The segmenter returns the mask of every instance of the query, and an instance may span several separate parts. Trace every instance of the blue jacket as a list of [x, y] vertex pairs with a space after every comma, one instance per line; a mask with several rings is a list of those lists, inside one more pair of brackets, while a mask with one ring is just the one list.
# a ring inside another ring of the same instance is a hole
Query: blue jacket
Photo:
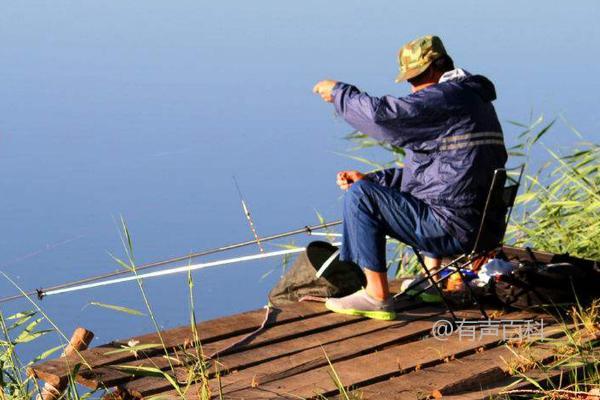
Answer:
[[480, 224], [481, 214], [490, 185], [494, 169], [504, 167], [507, 157], [501, 126], [492, 103], [496, 96], [494, 85], [486, 77], [468, 74], [455, 79], [446, 80], [401, 98], [391, 96], [373, 97], [351, 85], [338, 82], [333, 89], [334, 102], [337, 113], [356, 129], [376, 139], [404, 148], [406, 153], [403, 169], [379, 171], [371, 175], [371, 179], [409, 193], [431, 206], [443, 226], [467, 248], [473, 244]]

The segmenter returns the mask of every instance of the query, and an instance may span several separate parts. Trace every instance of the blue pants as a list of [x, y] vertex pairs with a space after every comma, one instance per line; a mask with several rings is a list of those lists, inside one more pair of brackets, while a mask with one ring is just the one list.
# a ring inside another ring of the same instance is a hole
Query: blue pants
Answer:
[[395, 188], [384, 187], [377, 183], [364, 179], [353, 184], [345, 195], [343, 217], [343, 243], [340, 254], [340, 259], [344, 261], [352, 261], [360, 266], [376, 272], [386, 272], [386, 234], [410, 246], [415, 247], [430, 257], [438, 257], [452, 255], [464, 252], [461, 244], [443, 228], [429, 206], [406, 192], [402, 192]]

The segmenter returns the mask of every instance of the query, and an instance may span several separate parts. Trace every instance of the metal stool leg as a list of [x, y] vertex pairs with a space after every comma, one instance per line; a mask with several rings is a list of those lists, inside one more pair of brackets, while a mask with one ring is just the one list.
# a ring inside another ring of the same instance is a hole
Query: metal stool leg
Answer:
[[447, 300], [444, 295], [443, 292], [434, 279], [429, 270], [426, 266], [423, 258], [417, 249], [413, 248], [413, 250], [419, 262], [422, 266], [430, 282], [436, 289], [440, 295], [447, 309], [451, 315], [453, 320], [453, 323], [456, 324], [457, 318], [452, 308]]
[[[445, 266], [444, 266], [431, 275], [433, 277], [439, 275], [444, 271], [451, 271], [451, 268], [455, 268], [455, 264], [456, 265], [464, 258], [466, 258], [466, 255], [462, 255]], [[413, 290], [424, 282], [428, 281], [430, 280], [426, 277], [413, 282], [402, 292], [395, 295], [394, 298], [397, 298], [403, 295], [406, 295], [406, 292]], [[427, 287], [417, 290], [415, 294], [411, 294], [413, 297], [429, 289], [432, 286], [431, 283]], [[438, 282], [442, 282], [455, 272], [455, 271], [441, 277], [439, 277]]]
[[481, 302], [475, 294], [473, 290], [466, 279], [466, 278], [462, 272], [462, 266], [457, 266], [457, 271], [464, 285], [466, 286], [470, 296], [473, 302], [478, 306], [481, 313], [484, 319], [489, 319], [489, 318]]

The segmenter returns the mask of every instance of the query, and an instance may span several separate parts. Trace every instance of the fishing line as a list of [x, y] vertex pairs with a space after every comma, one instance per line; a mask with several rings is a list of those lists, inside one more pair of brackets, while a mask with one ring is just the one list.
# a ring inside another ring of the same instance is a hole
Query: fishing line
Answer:
[[[3, 303], [29, 296], [35, 296], [48, 291], [57, 290], [83, 284], [90, 283], [113, 277], [132, 273], [127, 269], [123, 269], [90, 277], [51, 286], [47, 288], [34, 290], [24, 293], [17, 294], [0, 298], [0, 304]], [[194, 252], [184, 256], [180, 256], [164, 260], [147, 263], [136, 267], [136, 271], [140, 271], [176, 262], [185, 261], [200, 257], [214, 254], [257, 244], [256, 239], [227, 245], [198, 252]], [[306, 233], [310, 234], [314, 231], [340, 225], [343, 221], [337, 220], [338, 221], [326, 222], [317, 225], [307, 226], [297, 229], [260, 238], [262, 243], [299, 234]]]
[[233, 180], [239, 196], [241, 201], [242, 208], [245, 216], [247, 220], [251, 231], [256, 241], [257, 246], [258, 246], [261, 253], [263, 253], [264, 249], [261, 243], [261, 240], [255, 227], [255, 225], [250, 212], [240, 188], [237, 180], [235, 176], [232, 176]]
[[6, 267], [26, 260], [35, 257], [48, 251], [51, 251], [62, 246], [70, 243], [85, 237], [85, 235], [81, 234], [71, 238], [48, 244], [44, 246], [37, 250], [32, 251], [24, 255], [20, 256], [8, 261], [1, 264], [1, 267]]

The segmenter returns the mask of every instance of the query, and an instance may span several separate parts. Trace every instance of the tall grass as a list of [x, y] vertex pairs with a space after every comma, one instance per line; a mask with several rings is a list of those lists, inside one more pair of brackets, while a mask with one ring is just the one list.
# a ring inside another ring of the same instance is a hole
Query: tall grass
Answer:
[[[27, 375], [27, 368], [36, 363], [54, 355], [68, 344], [68, 338], [45, 312], [31, 298], [26, 297], [37, 310], [18, 313], [7, 317], [0, 312], [0, 400], [22, 400], [34, 398], [42, 393], [42, 386], [32, 377]], [[160, 349], [168, 363], [168, 369], [164, 370], [156, 366], [142, 366], [116, 365], [115, 367], [141, 377], [159, 377], [169, 383], [180, 398], [185, 399], [194, 387], [194, 398], [205, 400], [213, 399], [209, 379], [214, 376], [220, 381], [218, 365], [213, 362], [214, 372], [209, 372], [210, 362], [204, 355], [197, 326], [193, 288], [195, 284], [189, 271], [187, 278], [190, 307], [190, 327], [192, 334], [192, 340], [176, 349], [170, 348], [164, 340], [160, 327], [141, 278], [136, 280], [141, 295], [147, 310], [146, 314], [126, 307], [96, 302], [90, 304], [111, 310], [136, 316], [151, 318], [160, 343], [148, 343], [142, 344], [132, 341], [111, 353], [128, 352], [137, 356], [143, 356], [145, 351]], [[18, 347], [53, 332], [58, 334], [63, 344], [46, 351], [25, 364], [18, 358]], [[81, 353], [77, 352], [82, 361], [72, 366], [67, 387], [61, 399], [68, 400], [86, 399], [96, 395], [100, 398], [110, 390], [106, 386], [97, 393], [87, 392], [81, 394], [82, 390], [76, 383], [75, 376], [82, 365], [92, 368]], [[124, 259], [112, 256], [113, 260], [137, 276], [133, 242], [125, 220], [121, 218], [122, 241], [126, 258]], [[26, 294], [10, 277], [4, 275], [21, 293]], [[44, 323], [51, 326], [47, 329], [39, 329]], [[221, 392], [218, 384], [218, 394], [221, 398]]]
[[[567, 399], [583, 399], [594, 398], [588, 394], [600, 388], [600, 353], [598, 347], [600, 336], [600, 299], [596, 299], [590, 306], [585, 308], [578, 304], [571, 309], [571, 318], [570, 322], [560, 321], [562, 336], [544, 338], [528, 343], [522, 348], [511, 349], [515, 356], [515, 361], [507, 364], [510, 373], [519, 379], [507, 387], [503, 392], [506, 398], [533, 398], [546, 400]], [[549, 360], [540, 361], [531, 355], [532, 346], [541, 346], [551, 350], [553, 357]], [[534, 367], [543, 378], [534, 379], [526, 373]], [[528, 383], [531, 389], [514, 389], [514, 386], [522, 382]], [[559, 371], [559, 379], [548, 379]]]
[[23, 373], [28, 364], [41, 360], [59, 350], [63, 346], [59, 346], [35, 358], [25, 365], [20, 359], [17, 352], [18, 346], [36, 339], [48, 333], [50, 330], [36, 330], [36, 327], [42, 322], [42, 318], [38, 318], [36, 311], [27, 311], [4, 317], [0, 311], [0, 386], [2, 390], [0, 398], [5, 399], [22, 399], [34, 397], [39, 391], [39, 389], [34, 381]]
[[[169, 367], [167, 371], [155, 366], [133, 366], [117, 365], [116, 367], [139, 376], [160, 377], [169, 383], [180, 398], [185, 399], [192, 388], [197, 388], [194, 397], [203, 400], [211, 399], [212, 395], [209, 383], [209, 363], [204, 354], [197, 325], [194, 296], [194, 282], [190, 271], [188, 271], [187, 280], [190, 308], [190, 327], [192, 335], [191, 343], [184, 343], [179, 349], [173, 349], [166, 345], [162, 332], [145, 290], [142, 278], [136, 280], [148, 314], [153, 324], [160, 342], [160, 347], [163, 353], [163, 358], [167, 360]], [[113, 257], [115, 261], [123, 267], [128, 269], [137, 276], [136, 266], [135, 262], [133, 241], [126, 223], [121, 217], [122, 242], [128, 261]], [[184, 370], [184, 374], [178, 373], [175, 363]], [[135, 344], [129, 351], [137, 351]], [[182, 375], [186, 378], [181, 379]], [[191, 353], [188, 348], [192, 349]]]
[[[574, 138], [580, 139], [575, 146], [565, 151], [555, 150], [542, 144], [539, 145], [551, 158], [533, 172], [525, 174], [522, 192], [518, 197], [516, 203], [516, 212], [509, 226], [508, 235], [510, 241], [518, 245], [526, 245], [542, 250], [558, 253], [567, 253], [576, 256], [600, 260], [600, 173], [600, 144], [584, 141], [578, 132], [573, 130]], [[524, 132], [530, 137], [533, 127], [527, 127]], [[538, 132], [533, 138], [537, 140], [541, 137]], [[530, 153], [530, 147], [522, 146], [528, 149], [526, 159]]]
[[[27, 368], [35, 363], [43, 360], [66, 347], [68, 343], [68, 339], [60, 329], [36, 303], [30, 298], [25, 293], [13, 280], [3, 274], [35, 307], [36, 311], [21, 312], [5, 318], [0, 311], [0, 365], [2, 369], [0, 375], [0, 400], [25, 399], [35, 398], [43, 393], [43, 389], [36, 380], [27, 374]], [[62, 344], [44, 352], [26, 363], [21, 362], [16, 348], [52, 332], [56, 333]], [[64, 399], [75, 400], [81, 399], [75, 380], [75, 376], [82, 365], [90, 366], [77, 349], [73, 349], [75, 354], [79, 355], [81, 362], [76, 363], [71, 367], [63, 397]], [[44, 323], [51, 325], [51, 329], [36, 329]], [[88, 392], [83, 398], [89, 397], [92, 392]], [[16, 320], [9, 325], [6, 321]]]
[[[336, 399], [343, 400], [362, 400], [362, 393], [359, 391], [354, 391], [349, 388], [345, 386], [337, 371], [334, 366], [326, 352], [324, 348], [322, 348], [325, 358], [328, 364], [329, 368], [328, 372], [332, 381], [335, 385], [339, 394]], [[328, 400], [328, 398], [322, 395], [318, 395], [319, 400]]]

